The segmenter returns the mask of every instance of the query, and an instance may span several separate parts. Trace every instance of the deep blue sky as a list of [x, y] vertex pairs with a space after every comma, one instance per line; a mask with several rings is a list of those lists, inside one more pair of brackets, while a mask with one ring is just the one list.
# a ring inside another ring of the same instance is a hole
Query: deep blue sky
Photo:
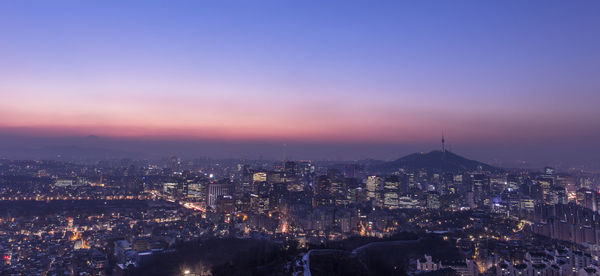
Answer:
[[391, 158], [398, 152], [421, 150], [436, 144], [443, 128], [456, 148], [478, 157], [511, 159], [544, 158], [594, 159], [600, 151], [598, 144], [600, 137], [600, 1], [120, 1], [6, 1], [0, 3], [0, 117], [0, 135], [30, 138], [97, 135], [114, 139], [147, 139], [163, 141], [185, 141], [312, 145], [315, 153], [307, 158], [325, 158], [329, 156]]

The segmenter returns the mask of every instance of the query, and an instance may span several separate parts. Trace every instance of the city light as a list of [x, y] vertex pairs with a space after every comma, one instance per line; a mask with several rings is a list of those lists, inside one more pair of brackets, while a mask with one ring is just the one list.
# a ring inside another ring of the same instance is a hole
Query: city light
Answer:
[[600, 1], [507, 0], [503, 1], [182, 1], [54, 1], [2, 1], [0, 10], [0, 275], [190, 275], [330, 275], [591, 276], [600, 274]]

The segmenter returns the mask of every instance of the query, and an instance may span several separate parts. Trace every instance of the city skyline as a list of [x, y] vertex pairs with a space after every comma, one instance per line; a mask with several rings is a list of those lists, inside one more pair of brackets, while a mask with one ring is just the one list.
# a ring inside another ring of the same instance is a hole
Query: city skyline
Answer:
[[186, 276], [275, 275], [334, 276], [338, 275], [487, 276], [540, 275], [600, 276], [600, 38], [600, 2], [591, 0], [419, 1], [286, 1], [266, 0], [244, 1], [128, 1], [0, 1], [0, 251], [0, 275]]

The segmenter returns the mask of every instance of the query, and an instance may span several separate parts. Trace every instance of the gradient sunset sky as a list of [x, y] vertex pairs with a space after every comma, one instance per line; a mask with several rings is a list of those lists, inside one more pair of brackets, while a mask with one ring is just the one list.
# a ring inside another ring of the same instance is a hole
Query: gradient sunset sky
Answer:
[[[0, 136], [46, 139], [94, 135], [113, 140], [142, 139], [160, 141], [222, 141], [234, 143], [266, 143], [314, 146], [312, 155], [302, 156], [302, 147], [297, 146], [298, 158], [327, 158], [318, 154], [339, 154], [345, 158], [391, 158], [401, 152], [420, 151], [438, 143], [442, 129], [457, 148], [477, 157], [527, 158], [556, 150], [552, 158], [598, 159], [600, 135], [600, 1], [4, 1], [0, 5]], [[344, 144], [339, 153], [324, 150], [334, 144]]]

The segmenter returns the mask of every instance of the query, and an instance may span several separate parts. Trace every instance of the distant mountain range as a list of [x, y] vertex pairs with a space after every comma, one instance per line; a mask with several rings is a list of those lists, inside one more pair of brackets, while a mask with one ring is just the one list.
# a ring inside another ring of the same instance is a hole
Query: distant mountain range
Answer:
[[376, 171], [387, 172], [395, 171], [402, 168], [411, 171], [423, 169], [428, 171], [449, 172], [462, 172], [482, 170], [493, 171], [498, 171], [500, 169], [481, 162], [469, 159], [448, 151], [435, 150], [428, 153], [414, 153], [393, 161], [378, 164], [374, 164], [372, 169]]

